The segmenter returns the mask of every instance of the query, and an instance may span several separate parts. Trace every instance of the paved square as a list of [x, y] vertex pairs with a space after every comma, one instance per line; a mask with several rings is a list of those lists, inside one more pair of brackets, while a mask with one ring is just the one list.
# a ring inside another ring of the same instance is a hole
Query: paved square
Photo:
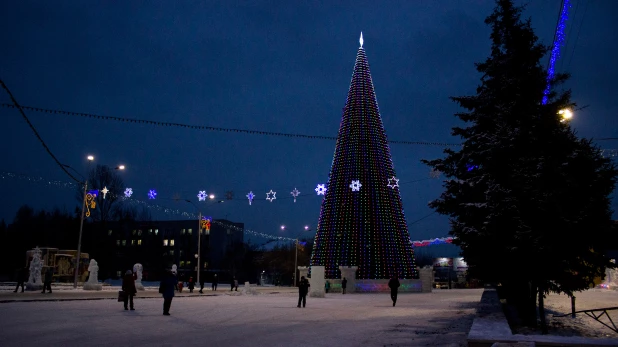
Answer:
[[483, 289], [462, 290], [439, 290], [432, 293], [400, 294], [396, 307], [393, 307], [388, 293], [374, 294], [327, 294], [327, 298], [308, 298], [306, 308], [297, 308], [297, 295], [292, 293], [262, 294], [253, 296], [220, 294], [216, 296], [176, 297], [172, 303], [171, 316], [162, 316], [162, 298], [144, 298], [135, 300], [136, 311], [123, 311], [123, 305], [115, 300], [98, 300], [35, 302], [13, 302], [0, 304], [0, 346], [40, 345], [49, 346], [310, 346], [466, 346], [465, 340]]

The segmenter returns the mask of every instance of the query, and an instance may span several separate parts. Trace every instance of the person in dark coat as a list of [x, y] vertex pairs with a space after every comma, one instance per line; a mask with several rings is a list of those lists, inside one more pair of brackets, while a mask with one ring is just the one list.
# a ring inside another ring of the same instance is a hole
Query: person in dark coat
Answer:
[[194, 286], [194, 282], [193, 277], [189, 277], [188, 284], [188, 288], [191, 294], [193, 292]]
[[297, 307], [301, 308], [301, 302], [302, 300], [303, 309], [306, 305], [306, 296], [307, 296], [310, 285], [307, 279], [303, 276], [302, 276], [299, 282], [299, 298]]
[[47, 289], [49, 293], [52, 293], [51, 286], [51, 285], [53, 278], [53, 269], [50, 267], [49, 267], [46, 272], [45, 274], [43, 290], [42, 293], [46, 293], [45, 292]]
[[28, 275], [28, 271], [27, 267], [23, 267], [23, 268], [18, 269], [16, 275], [17, 284], [16, 288], [14, 292], [17, 293], [19, 287], [21, 286], [21, 291], [23, 294], [24, 290], [24, 284], [27, 279]]
[[127, 270], [123, 278], [122, 285], [122, 289], [125, 293], [124, 302], [124, 309], [128, 311], [128, 306], [130, 306], [130, 310], [134, 310], [134, 303], [133, 298], [137, 292], [135, 284], [135, 278], [131, 270]]
[[388, 286], [390, 287], [391, 291], [391, 298], [393, 302], [393, 306], [397, 305], [396, 304], [398, 291], [399, 286], [400, 288], [400, 283], [397, 277], [395, 276], [393, 276], [389, 281]]
[[200, 282], [199, 280], [200, 288], [199, 293], [203, 293], [204, 284], [205, 282], [205, 278], [204, 273], [201, 273], [200, 276]]
[[217, 290], [218, 279], [217, 274], [214, 274], [213, 280], [212, 283], [212, 290], [215, 291]]
[[162, 295], [164, 300], [163, 307], [163, 315], [170, 315], [169, 311], [170, 309], [172, 300], [174, 296], [175, 288], [178, 282], [176, 277], [169, 269], [161, 282], [159, 291]]
[[342, 294], [345, 294], [346, 293], [347, 283], [347, 279], [344, 277], [341, 284], [342, 288]]
[[236, 276], [234, 276], [231, 281], [231, 291], [234, 291], [234, 288], [237, 292], [238, 286], [238, 282], [236, 278], [234, 277]]

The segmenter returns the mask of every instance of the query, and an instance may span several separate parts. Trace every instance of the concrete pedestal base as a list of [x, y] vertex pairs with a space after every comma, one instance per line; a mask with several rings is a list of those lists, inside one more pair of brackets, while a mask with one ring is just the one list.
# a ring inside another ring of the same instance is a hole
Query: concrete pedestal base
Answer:
[[341, 266], [339, 267], [341, 274], [341, 278], [343, 281], [343, 278], [347, 279], [346, 293], [352, 293], [356, 291], [356, 272], [359, 268], [356, 266]]
[[311, 271], [311, 277], [309, 282], [311, 286], [309, 292], [309, 297], [318, 297], [322, 298], [325, 297], [325, 266], [312, 266]]
[[102, 290], [102, 285], [103, 284], [86, 282], [83, 286], [83, 290], [95, 291], [99, 291]]

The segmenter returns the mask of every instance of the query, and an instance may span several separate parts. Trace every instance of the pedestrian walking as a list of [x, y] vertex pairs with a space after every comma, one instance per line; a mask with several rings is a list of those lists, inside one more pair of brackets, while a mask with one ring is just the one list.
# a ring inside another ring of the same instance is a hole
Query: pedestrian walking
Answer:
[[135, 284], [135, 278], [131, 270], [127, 270], [123, 278], [122, 283], [122, 289], [125, 294], [124, 299], [124, 310], [128, 310], [130, 308], [133, 312], [134, 308], [134, 301], [133, 299], [137, 292]]
[[396, 305], [398, 290], [399, 286], [400, 288], [400, 283], [397, 277], [393, 276], [389, 281], [388, 286], [390, 287], [391, 291], [391, 298], [394, 306]]
[[188, 286], [188, 290], [189, 288], [190, 293], [192, 293], [194, 288], [194, 284], [193, 277], [189, 277]]
[[161, 281], [159, 291], [162, 295], [164, 300], [163, 305], [163, 315], [169, 316], [170, 314], [169, 312], [171, 305], [172, 300], [174, 296], [174, 292], [178, 281], [175, 275], [169, 270], [168, 270]]
[[347, 282], [348, 282], [346, 278], [344, 277], [341, 284], [342, 286], [342, 294], [346, 294], [346, 292]]
[[24, 286], [25, 282], [27, 279], [28, 271], [27, 267], [23, 267], [23, 268], [18, 269], [16, 273], [16, 277], [17, 285], [14, 292], [17, 293], [19, 287], [21, 286], [21, 291], [23, 294], [24, 290]]
[[299, 298], [297, 307], [300, 308], [301, 306], [301, 302], [302, 300], [303, 309], [306, 305], [306, 296], [307, 296], [310, 285], [307, 279], [303, 276], [302, 276], [299, 282]]
[[325, 286], [325, 292], [328, 293], [330, 288], [330, 282], [327, 280], [326, 279]]
[[200, 288], [199, 293], [203, 293], [203, 290], [205, 281], [205, 277], [203, 272], [201, 273], [200, 274], [200, 281], [199, 279]]
[[48, 293], [52, 293], [51, 286], [51, 285], [53, 278], [53, 269], [50, 267], [49, 267], [46, 272], [45, 274], [43, 290], [42, 293], [45, 293], [46, 290], [48, 290]]
[[217, 274], [214, 274], [213, 280], [212, 283], [212, 290], [215, 291], [217, 290], [218, 279]]

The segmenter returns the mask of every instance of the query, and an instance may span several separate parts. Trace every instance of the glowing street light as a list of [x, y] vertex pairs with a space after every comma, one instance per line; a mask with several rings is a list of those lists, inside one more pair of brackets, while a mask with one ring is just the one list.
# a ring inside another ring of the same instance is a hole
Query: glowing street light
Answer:
[[94, 160], [94, 156], [90, 155], [88, 155], [87, 158], [89, 161], [93, 161]]
[[571, 120], [573, 116], [573, 112], [570, 109], [566, 108], [565, 109], [561, 109], [558, 113], [562, 118], [561, 122], [563, 122]]
[[215, 197], [215, 195], [214, 194], [210, 194], [209, 197], [210, 199], [214, 199]]
[[281, 230], [284, 230], [285, 228], [285, 226], [283, 225], [281, 225]]
[[119, 170], [124, 170], [125, 168], [125, 166], [124, 165], [120, 165], [116, 168]]

